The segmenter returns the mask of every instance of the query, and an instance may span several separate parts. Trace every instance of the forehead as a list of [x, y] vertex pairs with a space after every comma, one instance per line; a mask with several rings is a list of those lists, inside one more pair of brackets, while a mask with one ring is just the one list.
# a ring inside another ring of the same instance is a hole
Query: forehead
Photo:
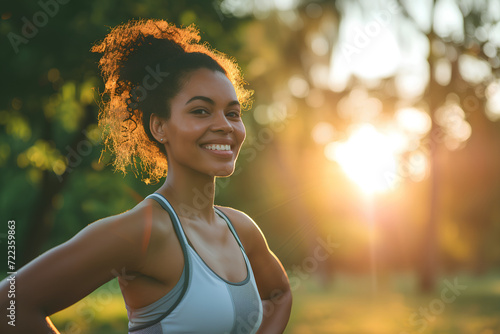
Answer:
[[216, 102], [220, 102], [224, 103], [230, 101], [238, 100], [234, 87], [225, 74], [218, 71], [202, 68], [203, 69], [198, 69], [188, 74], [181, 89], [174, 99], [180, 102], [188, 100], [194, 96], [205, 96], [211, 98]]

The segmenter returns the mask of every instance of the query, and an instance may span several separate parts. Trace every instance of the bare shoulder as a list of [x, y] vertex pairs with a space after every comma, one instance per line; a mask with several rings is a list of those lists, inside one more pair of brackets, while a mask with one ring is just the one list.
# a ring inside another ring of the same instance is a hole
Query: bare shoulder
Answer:
[[163, 239], [167, 235], [173, 232], [173, 230], [169, 215], [164, 213], [164, 209], [155, 201], [150, 199], [144, 199], [131, 209], [121, 213], [98, 220], [88, 226], [87, 229], [95, 229], [104, 232], [112, 233], [134, 245], [141, 248], [143, 252], [149, 248], [154, 247], [156, 242]]
[[267, 249], [267, 244], [265, 240], [264, 236], [261, 230], [252, 218], [245, 213], [239, 210], [233, 208], [221, 206], [217, 206], [229, 219], [234, 227], [247, 253], [248, 254], [257, 247], [265, 246]]
[[[98, 220], [88, 225], [69, 240], [49, 250], [19, 269], [15, 279], [23, 288], [16, 297], [20, 304], [24, 303], [34, 309], [43, 310], [45, 314], [50, 315], [76, 302], [97, 288], [125, 271], [142, 273], [147, 259], [151, 258], [151, 248], [155, 246], [156, 235], [169, 232], [165, 221], [169, 216], [160, 213], [158, 207], [148, 199], [141, 202], [133, 208], [125, 212]], [[5, 290], [6, 284], [0, 284], [0, 292]], [[5, 302], [0, 297], [0, 305]]]
[[219, 209], [228, 217], [235, 228], [244, 232], [261, 231], [257, 225], [252, 218], [245, 213], [239, 210], [233, 208], [221, 206], [217, 206], [218, 210]]

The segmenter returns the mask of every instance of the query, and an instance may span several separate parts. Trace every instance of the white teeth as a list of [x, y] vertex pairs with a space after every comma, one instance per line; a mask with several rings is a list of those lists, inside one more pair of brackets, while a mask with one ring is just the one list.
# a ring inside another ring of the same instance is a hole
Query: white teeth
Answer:
[[229, 151], [231, 149], [230, 145], [223, 145], [215, 144], [212, 144], [208, 145], [204, 145], [204, 148], [211, 150], [224, 151]]

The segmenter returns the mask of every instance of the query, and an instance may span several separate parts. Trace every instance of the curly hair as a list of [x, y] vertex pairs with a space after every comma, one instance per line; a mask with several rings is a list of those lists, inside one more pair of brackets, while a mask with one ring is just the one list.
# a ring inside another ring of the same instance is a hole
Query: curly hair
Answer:
[[199, 31], [193, 24], [184, 28], [180, 28], [163, 20], [133, 20], [115, 27], [103, 40], [92, 47], [91, 51], [103, 54], [99, 62], [100, 69], [105, 83], [105, 89], [102, 95], [103, 99], [98, 118], [98, 124], [102, 132], [104, 146], [103, 152], [108, 148], [115, 156], [113, 163], [114, 168], [126, 174], [129, 165], [135, 173], [142, 170], [142, 179], [146, 184], [155, 183], [167, 175], [168, 165], [164, 146], [157, 142], [150, 132], [149, 123], [151, 114], [155, 113], [167, 119], [170, 117], [170, 101], [181, 89], [186, 77], [191, 71], [201, 68], [206, 68], [224, 73], [232, 83], [244, 111], [250, 107], [253, 91], [246, 89], [241, 71], [235, 60], [212, 48], [206, 43], [200, 43]]

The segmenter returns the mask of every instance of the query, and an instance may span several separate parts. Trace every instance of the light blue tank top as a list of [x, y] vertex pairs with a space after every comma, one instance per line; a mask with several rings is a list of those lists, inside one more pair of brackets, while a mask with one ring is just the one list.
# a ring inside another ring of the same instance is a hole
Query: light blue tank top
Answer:
[[263, 312], [260, 298], [251, 266], [240, 240], [229, 219], [218, 208], [214, 209], [226, 222], [240, 248], [246, 264], [247, 276], [243, 281], [235, 283], [227, 281], [215, 273], [203, 260], [189, 244], [178, 217], [170, 203], [160, 194], [154, 193], [146, 197], [156, 200], [169, 214], [184, 255], [184, 267], [181, 277], [173, 289], [160, 299], [147, 306], [136, 309], [126, 306], [129, 320], [129, 333], [134, 334], [196, 333], [211, 334], [240, 334], [255, 333], [261, 324]]

